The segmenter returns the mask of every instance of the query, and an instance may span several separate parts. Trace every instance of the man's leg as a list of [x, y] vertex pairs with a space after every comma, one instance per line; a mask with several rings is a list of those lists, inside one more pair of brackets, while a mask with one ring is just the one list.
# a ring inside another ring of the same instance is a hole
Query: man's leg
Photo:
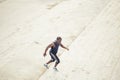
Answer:
[[49, 60], [46, 64], [50, 64], [51, 62], [55, 62], [53, 60]]
[[57, 67], [58, 63], [56, 62], [54, 66], [55, 67]]
[[55, 54], [53, 54], [51, 53], [52, 58], [55, 60], [56, 60], [56, 62], [53, 69], [55, 69], [57, 72], [57, 67], [56, 69], [57, 65], [61, 62], [60, 61], [57, 55]]
[[54, 66], [54, 68], [57, 72], [57, 67], [56, 69], [57, 65], [61, 62], [60, 61], [57, 55], [55, 55], [56, 62]]
[[48, 69], [49, 68], [48, 65], [49, 64], [55, 61], [54, 57], [51, 55], [53, 53], [50, 53], [51, 59], [52, 60], [50, 60], [45, 64], [43, 65]]
[[50, 63], [55, 61], [54, 56], [53, 57], [52, 53], [49, 53], [51, 57], [51, 61], [50, 59], [46, 64], [50, 64]]
[[59, 63], [57, 61], [54, 66], [55, 67], [57, 67]]
[[48, 64], [51, 64], [49, 63], [54, 62], [54, 60], [51, 60], [49, 61], [45, 64], [43, 65], [48, 69], [49, 69]]

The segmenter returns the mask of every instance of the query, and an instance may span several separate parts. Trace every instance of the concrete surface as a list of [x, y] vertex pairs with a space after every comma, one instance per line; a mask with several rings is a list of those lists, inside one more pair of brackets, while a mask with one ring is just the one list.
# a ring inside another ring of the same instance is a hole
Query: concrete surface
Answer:
[[[119, 80], [120, 78], [120, 50], [120, 10], [119, 12], [120, 6], [120, 0], [91, 0], [93, 1], [87, 0], [0, 0], [0, 57], [0, 80], [74, 80], [72, 79], [79, 80]], [[45, 48], [48, 44], [54, 41], [57, 36], [63, 36], [63, 41], [62, 43], [69, 47], [71, 51], [66, 51], [60, 48], [58, 55], [59, 55], [62, 63], [58, 66], [59, 72], [55, 72], [52, 68], [54, 64], [50, 65], [50, 70], [46, 70], [43, 65], [50, 58], [49, 55], [45, 58], [42, 56]]]

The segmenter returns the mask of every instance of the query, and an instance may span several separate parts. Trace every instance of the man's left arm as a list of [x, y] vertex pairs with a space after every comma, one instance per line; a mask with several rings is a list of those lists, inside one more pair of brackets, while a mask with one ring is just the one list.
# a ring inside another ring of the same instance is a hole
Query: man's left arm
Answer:
[[62, 44], [60, 44], [61, 47], [65, 49], [70, 50]]

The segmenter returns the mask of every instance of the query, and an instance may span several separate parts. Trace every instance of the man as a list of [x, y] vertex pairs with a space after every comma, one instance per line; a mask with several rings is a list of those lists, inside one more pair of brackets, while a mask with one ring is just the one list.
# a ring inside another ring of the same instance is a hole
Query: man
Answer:
[[55, 61], [56, 61], [53, 69], [56, 70], [58, 69], [56, 68], [57, 66], [60, 62], [60, 61], [57, 55], [58, 50], [59, 46], [60, 46], [65, 49], [70, 50], [61, 43], [62, 39], [61, 37], [57, 37], [55, 42], [52, 43], [47, 46], [43, 55], [45, 57], [47, 52], [49, 48], [51, 48], [49, 52], [50, 56], [51, 56], [51, 60], [50, 60], [45, 64], [43, 65], [47, 68], [49, 68], [48, 65], [49, 64]]

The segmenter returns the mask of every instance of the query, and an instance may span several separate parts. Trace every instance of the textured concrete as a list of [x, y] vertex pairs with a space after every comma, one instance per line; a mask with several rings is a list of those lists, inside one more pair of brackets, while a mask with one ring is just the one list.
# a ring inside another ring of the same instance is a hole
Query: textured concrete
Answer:
[[[87, 0], [0, 0], [0, 57], [0, 80], [74, 80], [72, 79], [79, 80], [119, 80], [120, 78], [120, 50], [120, 10], [119, 12], [120, 6], [120, 0], [91, 0], [93, 1]], [[53, 63], [48, 70], [44, 68], [43, 64], [50, 58], [49, 55], [45, 58], [42, 56], [45, 48], [48, 44], [55, 40], [56, 36], [61, 36], [64, 38], [62, 43], [69, 47], [71, 51], [66, 51], [60, 48], [59, 54], [62, 63], [58, 66], [59, 72], [54, 72], [53, 67]]]

